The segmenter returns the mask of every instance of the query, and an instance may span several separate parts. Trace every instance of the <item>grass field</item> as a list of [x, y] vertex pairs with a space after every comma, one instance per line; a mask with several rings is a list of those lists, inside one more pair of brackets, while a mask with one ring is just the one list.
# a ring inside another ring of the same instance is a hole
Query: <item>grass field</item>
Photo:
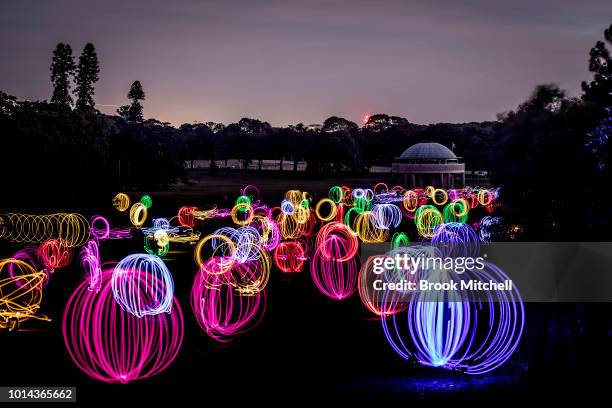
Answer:
[[[385, 182], [391, 187], [395, 185], [389, 173], [370, 174], [363, 176], [354, 176], [340, 175], [335, 177], [328, 175], [315, 175], [303, 172], [290, 172], [246, 170], [220, 169], [213, 173], [207, 169], [188, 169], [186, 179], [173, 185], [169, 189], [161, 191], [141, 191], [133, 193], [140, 194], [149, 194], [154, 198], [156, 206], [174, 210], [184, 205], [206, 205], [230, 206], [240, 194], [241, 189], [248, 185], [254, 186], [260, 191], [259, 199], [270, 205], [279, 205], [286, 191], [296, 189], [310, 193], [314, 198], [326, 197], [331, 186], [344, 185], [354, 188], [371, 188], [379, 182]], [[489, 187], [490, 183], [488, 178], [482, 178], [475, 180], [467, 178], [467, 185]]]
[[247, 185], [254, 185], [259, 191], [261, 200], [269, 204], [279, 204], [285, 192], [291, 189], [306, 191], [315, 196], [327, 195], [329, 188], [335, 185], [345, 185], [355, 188], [372, 188], [377, 182], [384, 181], [389, 182], [388, 176], [382, 177], [376, 175], [361, 177], [341, 177], [337, 178], [325, 177], [315, 178], [302, 172], [298, 173], [263, 172], [232, 170], [220, 170], [213, 174], [208, 170], [195, 169], [187, 171], [187, 180], [173, 185], [167, 191], [146, 192], [158, 200], [169, 204], [169, 201], [175, 201], [184, 205], [213, 204], [225, 205], [240, 195], [240, 190]]

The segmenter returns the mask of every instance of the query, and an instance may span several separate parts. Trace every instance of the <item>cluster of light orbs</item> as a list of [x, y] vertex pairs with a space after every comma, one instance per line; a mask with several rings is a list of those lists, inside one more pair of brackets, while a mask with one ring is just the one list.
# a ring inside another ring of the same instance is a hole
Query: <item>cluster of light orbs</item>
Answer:
[[[113, 207], [129, 219], [130, 228], [114, 227], [103, 216], [95, 216], [89, 221], [77, 214], [55, 214], [40, 216], [17, 214], [0, 214], [0, 237], [13, 241], [43, 243], [36, 251], [19, 255], [29, 264], [42, 263], [41, 272], [9, 274], [10, 283], [23, 289], [38, 288], [29, 295], [41, 295], [47, 274], [71, 261], [71, 248], [81, 246], [81, 263], [86, 279], [72, 295], [66, 307], [63, 326], [65, 342], [73, 359], [84, 372], [97, 379], [110, 382], [126, 382], [154, 375], [168, 366], [178, 352], [183, 334], [182, 314], [174, 296], [174, 285], [172, 275], [161, 258], [168, 253], [170, 242], [193, 244], [196, 273], [191, 291], [191, 307], [198, 323], [207, 335], [218, 341], [226, 342], [256, 326], [265, 311], [267, 286], [272, 266], [287, 274], [309, 270], [313, 283], [322, 294], [334, 300], [343, 300], [357, 292], [367, 310], [381, 317], [390, 343], [401, 355], [424, 364], [475, 373], [487, 372], [503, 363], [516, 347], [523, 326], [522, 305], [518, 296], [482, 304], [475, 311], [474, 304], [460, 299], [441, 299], [442, 304], [414, 297], [407, 301], [368, 290], [374, 278], [368, 260], [361, 266], [358, 253], [360, 243], [380, 243], [390, 241], [392, 251], [408, 251], [409, 235], [397, 230], [406, 221], [416, 229], [417, 238], [438, 246], [444, 255], [455, 256], [472, 243], [490, 239], [499, 218], [488, 216], [472, 226], [466, 222], [477, 206], [492, 212], [499, 192], [487, 189], [441, 189], [432, 187], [408, 190], [379, 183], [372, 188], [331, 187], [327, 196], [317, 201], [301, 190], [289, 190], [277, 207], [268, 207], [260, 202], [258, 189], [246, 186], [230, 208], [182, 206], [173, 218], [155, 218], [146, 226], [153, 200], [147, 194], [133, 201], [126, 193], [118, 193], [113, 199]], [[131, 237], [133, 232], [144, 236], [146, 254], [133, 254], [126, 257], [113, 268], [105, 270], [100, 259], [100, 243], [105, 240]], [[193, 228], [205, 226], [209, 220], [222, 218], [234, 225], [217, 228], [203, 239]], [[481, 327], [489, 327], [487, 341], [480, 343], [473, 333]], [[482, 277], [499, 277], [504, 274], [488, 263]], [[35, 296], [25, 309], [32, 317], [39, 306]], [[387, 271], [387, 280], [400, 279], [396, 271]], [[400, 336], [400, 324], [411, 340]], [[479, 343], [476, 351], [470, 346]]]

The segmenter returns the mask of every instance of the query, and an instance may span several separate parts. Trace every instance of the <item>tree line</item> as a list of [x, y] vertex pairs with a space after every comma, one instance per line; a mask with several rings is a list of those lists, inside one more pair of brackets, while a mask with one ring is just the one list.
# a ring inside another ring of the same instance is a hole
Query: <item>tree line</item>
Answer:
[[597, 198], [610, 183], [609, 151], [610, 111], [612, 104], [612, 63], [608, 46], [612, 45], [612, 25], [590, 51], [587, 64], [593, 78], [582, 84], [583, 94], [572, 99], [554, 84], [538, 85], [529, 99], [513, 110], [499, 115], [496, 121], [457, 124], [445, 123], [426, 125], [415, 124], [405, 118], [383, 114], [371, 115], [363, 126], [334, 115], [315, 128], [301, 124], [278, 127], [254, 118], [245, 118], [230, 124], [208, 122], [184, 124], [178, 127], [144, 116], [145, 91], [140, 81], [134, 81], [127, 93], [130, 103], [120, 107], [115, 116], [101, 113], [95, 107], [95, 87], [100, 71], [98, 58], [93, 44], [86, 44], [76, 64], [69, 44], [59, 44], [54, 51], [51, 66], [52, 95], [49, 101], [19, 101], [16, 97], [0, 92], [0, 151], [8, 152], [0, 162], [0, 169], [5, 176], [5, 191], [9, 191], [7, 202], [14, 198], [22, 202], [26, 197], [33, 205], [36, 197], [53, 194], [57, 197], [82, 197], [117, 189], [158, 189], [185, 178], [185, 161], [240, 159], [244, 168], [253, 160], [290, 160], [307, 162], [306, 172], [319, 175], [344, 173], [365, 174], [373, 165], [388, 165], [409, 146], [420, 141], [435, 141], [450, 147], [465, 160], [467, 169], [491, 171], [493, 182], [501, 186], [517, 222], [533, 225], [539, 236], [554, 236], [584, 227], [610, 225], [606, 202]]

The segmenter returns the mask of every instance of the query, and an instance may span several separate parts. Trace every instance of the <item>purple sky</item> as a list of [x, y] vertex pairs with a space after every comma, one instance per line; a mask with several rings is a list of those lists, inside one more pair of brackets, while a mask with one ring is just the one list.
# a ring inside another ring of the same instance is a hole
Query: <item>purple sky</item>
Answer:
[[195, 121], [234, 122], [245, 116], [265, 120], [275, 125], [320, 123], [333, 114], [357, 121], [366, 113], [385, 113], [402, 116], [415, 123], [480, 121], [494, 119], [496, 113], [514, 108], [528, 96], [537, 83], [555, 82], [575, 96], [579, 93], [580, 81], [589, 78], [587, 63], [589, 48], [602, 37], [603, 29], [612, 22], [611, 0], [493, 0], [443, 1], [331, 0], [321, 1], [263, 0], [234, 1], [178, 0], [99, 0], [1, 0], [0, 5], [0, 90], [29, 100], [50, 98], [49, 67], [51, 51], [58, 42], [69, 42], [77, 55], [88, 41], [95, 43], [101, 62], [100, 80], [96, 86], [97, 108], [110, 113], [127, 100], [125, 96], [132, 80], [140, 79], [146, 91], [145, 115], [177, 124]]

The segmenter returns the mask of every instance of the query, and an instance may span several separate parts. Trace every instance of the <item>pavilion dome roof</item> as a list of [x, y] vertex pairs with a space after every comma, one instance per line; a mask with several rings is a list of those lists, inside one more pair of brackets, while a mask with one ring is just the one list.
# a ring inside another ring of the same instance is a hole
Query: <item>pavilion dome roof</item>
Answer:
[[422, 143], [418, 143], [410, 147], [403, 152], [399, 158], [402, 160], [421, 160], [425, 161], [432, 160], [444, 160], [457, 159], [457, 156], [448, 148], [441, 144], [433, 142], [424, 142]]

